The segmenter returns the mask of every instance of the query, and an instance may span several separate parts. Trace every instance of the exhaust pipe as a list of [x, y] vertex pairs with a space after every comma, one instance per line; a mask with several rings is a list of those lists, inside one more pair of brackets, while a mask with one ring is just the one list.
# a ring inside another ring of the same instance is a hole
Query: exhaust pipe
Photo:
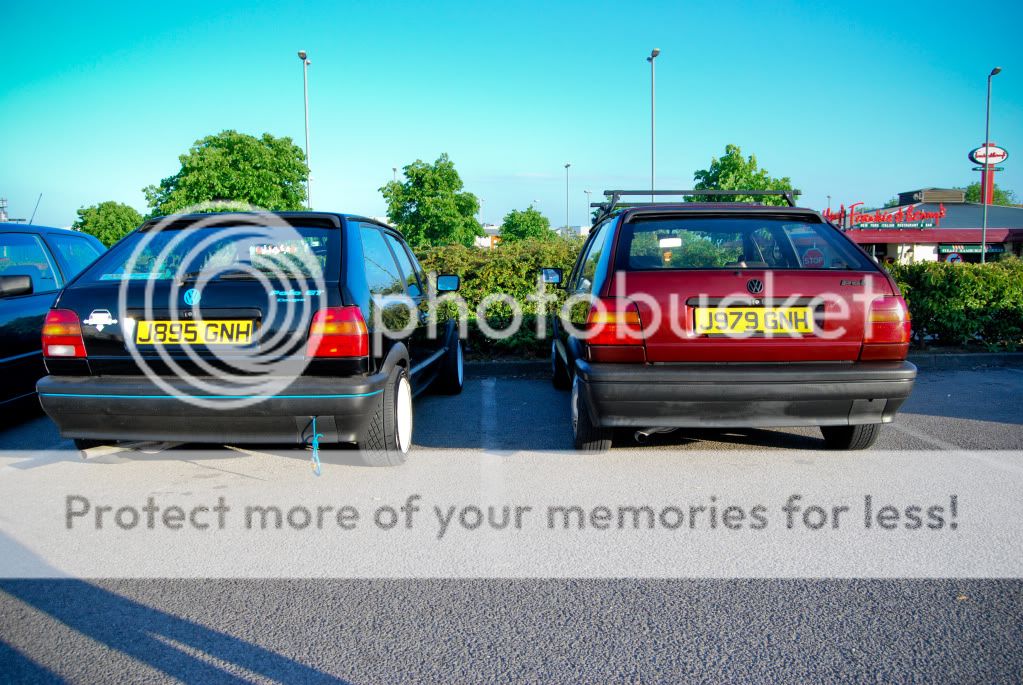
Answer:
[[635, 431], [634, 436], [635, 441], [640, 444], [645, 444], [651, 436], [658, 434], [665, 434], [673, 432], [678, 429], [669, 427], [652, 427]]

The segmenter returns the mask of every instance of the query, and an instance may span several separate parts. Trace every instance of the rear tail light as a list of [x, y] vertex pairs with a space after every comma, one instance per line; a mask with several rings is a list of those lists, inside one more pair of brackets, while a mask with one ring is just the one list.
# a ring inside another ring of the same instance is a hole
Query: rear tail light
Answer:
[[866, 343], [906, 343], [910, 342], [911, 326], [910, 315], [906, 304], [902, 297], [893, 296], [876, 299], [872, 302], [870, 307], [864, 341]]
[[42, 331], [42, 349], [45, 357], [84, 358], [86, 354], [80, 323], [78, 316], [75, 311], [56, 309], [48, 311]]
[[360, 309], [356, 306], [324, 308], [315, 313], [310, 326], [309, 339], [307, 345], [307, 357], [364, 357], [368, 355], [369, 343], [368, 330]]
[[911, 323], [909, 310], [903, 298], [898, 296], [876, 298], [870, 306], [864, 334], [864, 344], [861, 356], [862, 360], [893, 360], [904, 359], [907, 353], [911, 335]]
[[605, 298], [591, 308], [587, 320], [587, 330], [589, 334], [586, 340], [589, 345], [643, 345], [642, 328], [638, 309], [635, 303], [628, 300], [617, 298]]

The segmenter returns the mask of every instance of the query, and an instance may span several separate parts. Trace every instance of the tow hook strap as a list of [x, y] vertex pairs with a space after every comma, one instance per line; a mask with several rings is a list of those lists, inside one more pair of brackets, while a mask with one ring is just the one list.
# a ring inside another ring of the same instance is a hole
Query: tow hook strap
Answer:
[[311, 437], [312, 458], [312, 470], [316, 476], [320, 476], [322, 472], [321, 467], [321, 463], [319, 455], [319, 440], [324, 435], [317, 432], [316, 423], [316, 417], [312, 415], [311, 420], [312, 439]]

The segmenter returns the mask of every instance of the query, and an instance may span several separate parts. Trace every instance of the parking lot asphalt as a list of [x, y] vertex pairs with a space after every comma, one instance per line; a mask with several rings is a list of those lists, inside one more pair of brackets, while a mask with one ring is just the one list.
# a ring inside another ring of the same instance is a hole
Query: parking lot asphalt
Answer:
[[[719, 682], [1020, 682], [1023, 667], [1023, 583], [1019, 579], [693, 578], [618, 578], [590, 579], [100, 579], [0, 580], [0, 682], [166, 682]], [[421, 450], [448, 450], [454, 459], [495, 452], [568, 450], [571, 446], [566, 393], [555, 392], [544, 378], [471, 378], [460, 397], [424, 396], [417, 401], [415, 441]], [[983, 370], [924, 371], [896, 424], [884, 430], [876, 448], [895, 451], [1023, 450], [1023, 369], [1004, 368]], [[793, 459], [823, 446], [817, 430], [676, 431], [637, 445], [627, 433], [617, 437], [616, 457], [656, 453], [703, 454], [708, 450], [734, 457]], [[124, 459], [100, 457], [105, 477], [145, 478], [145, 459], [152, 458], [151, 487], [185, 489], [212, 477], [212, 465], [176, 459], [173, 451]], [[71, 449], [44, 416], [8, 417], [0, 435], [0, 450]], [[287, 478], [292, 471], [269, 454], [250, 457], [225, 451], [225, 463], [238, 478], [260, 475]], [[345, 479], [358, 480], [368, 472], [341, 459], [328, 466]], [[39, 457], [38, 473], [67, 464], [51, 455]], [[692, 458], [683, 467], [698, 470], [705, 461]], [[964, 478], [975, 464], [963, 464]]]

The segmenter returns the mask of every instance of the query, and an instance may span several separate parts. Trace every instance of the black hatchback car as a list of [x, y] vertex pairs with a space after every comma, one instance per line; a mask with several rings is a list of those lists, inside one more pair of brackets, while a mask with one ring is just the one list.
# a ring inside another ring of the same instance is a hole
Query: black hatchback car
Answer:
[[39, 335], [46, 315], [60, 288], [107, 249], [95, 237], [77, 231], [24, 224], [2, 223], [0, 227], [0, 379], [0, 407], [34, 396], [36, 381], [45, 374]]
[[[461, 392], [463, 348], [453, 322], [437, 330], [428, 315], [428, 278], [398, 231], [364, 217], [328, 212], [202, 214], [153, 219], [129, 235], [64, 289], [47, 317], [42, 339], [49, 374], [37, 384], [42, 406], [62, 432], [81, 448], [114, 440], [153, 440], [218, 443], [310, 443], [316, 435], [323, 443], [357, 443], [368, 465], [395, 465], [404, 461], [412, 443], [412, 396], [431, 385], [447, 393]], [[458, 290], [458, 276], [439, 276], [436, 291]]]

